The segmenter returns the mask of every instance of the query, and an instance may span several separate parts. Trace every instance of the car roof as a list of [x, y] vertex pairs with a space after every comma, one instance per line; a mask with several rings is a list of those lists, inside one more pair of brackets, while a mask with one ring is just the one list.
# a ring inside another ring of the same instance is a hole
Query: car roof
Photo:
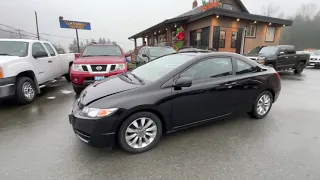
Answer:
[[5, 41], [20, 42], [30, 42], [28, 43], [33, 42], [42, 42], [49, 43], [46, 41], [37, 40], [27, 39], [0, 39], [0, 41]]

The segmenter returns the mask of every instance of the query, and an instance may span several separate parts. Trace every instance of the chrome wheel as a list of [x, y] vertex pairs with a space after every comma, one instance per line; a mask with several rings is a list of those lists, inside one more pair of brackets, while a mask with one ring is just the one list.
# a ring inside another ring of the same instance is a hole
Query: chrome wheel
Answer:
[[271, 99], [269, 95], [268, 94], [264, 94], [263, 97], [262, 95], [258, 101], [257, 106], [257, 113], [262, 116], [266, 114], [269, 110], [271, 105]]
[[129, 146], [133, 148], [138, 149], [146, 147], [151, 144], [154, 140], [157, 134], [157, 126], [155, 122], [151, 119], [149, 118], [143, 117], [133, 121], [126, 129], [125, 134], [125, 138], [126, 142]]
[[28, 100], [32, 100], [33, 99], [35, 95], [35, 91], [32, 86], [30, 82], [25, 82], [22, 86], [23, 94]]

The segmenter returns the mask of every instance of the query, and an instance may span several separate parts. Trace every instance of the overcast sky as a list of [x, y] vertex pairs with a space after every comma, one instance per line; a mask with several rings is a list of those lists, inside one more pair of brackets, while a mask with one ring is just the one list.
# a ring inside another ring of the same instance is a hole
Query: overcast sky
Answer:
[[[18, 28], [29, 32], [36, 33], [34, 14], [34, 10], [38, 12], [39, 27], [40, 33], [47, 33], [51, 34], [71, 37], [75, 37], [75, 30], [67, 29], [60, 29], [58, 17], [62, 16], [67, 20], [74, 20], [91, 22], [92, 31], [79, 30], [79, 39], [87, 39], [103, 37], [108, 38], [115, 41], [126, 50], [133, 49], [133, 42], [128, 40], [128, 37], [141, 31], [162, 21], [179, 15], [191, 9], [193, 0], [0, 0], [0, 24], [4, 24]], [[242, 0], [250, 13], [259, 13], [260, 7], [264, 4], [273, 3], [280, 6], [281, 10], [287, 16], [293, 15], [302, 3], [307, 3], [311, 2], [316, 3], [320, 8], [320, 0]], [[53, 36], [41, 36], [55, 43], [59, 43], [66, 47], [73, 39], [51, 37]], [[201, 0], [197, 2], [201, 5]]]

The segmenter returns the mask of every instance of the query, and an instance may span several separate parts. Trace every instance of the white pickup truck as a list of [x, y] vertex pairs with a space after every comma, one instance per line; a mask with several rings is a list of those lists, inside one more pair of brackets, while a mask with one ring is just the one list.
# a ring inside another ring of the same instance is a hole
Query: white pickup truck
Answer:
[[16, 97], [15, 98], [19, 104], [27, 104], [32, 102], [36, 99], [36, 94], [40, 94], [40, 89], [62, 77], [65, 76], [68, 81], [70, 80], [69, 75], [70, 67], [75, 59], [75, 54], [58, 54], [56, 50], [51, 43], [45, 41], [14, 39], [0, 39], [0, 99]]

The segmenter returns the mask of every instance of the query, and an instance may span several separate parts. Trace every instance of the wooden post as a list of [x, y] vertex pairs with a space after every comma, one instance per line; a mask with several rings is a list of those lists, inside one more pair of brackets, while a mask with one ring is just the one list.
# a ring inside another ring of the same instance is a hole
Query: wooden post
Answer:
[[137, 47], [137, 40], [138, 39], [134, 38], [134, 49], [138, 48]]

